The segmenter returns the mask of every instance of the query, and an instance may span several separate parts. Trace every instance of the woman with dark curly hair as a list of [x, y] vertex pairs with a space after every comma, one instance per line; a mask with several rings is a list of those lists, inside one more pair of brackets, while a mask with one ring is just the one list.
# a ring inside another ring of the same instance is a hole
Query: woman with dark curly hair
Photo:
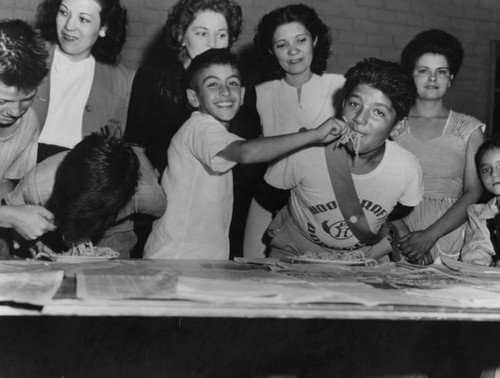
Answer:
[[137, 143], [143, 146], [154, 167], [162, 174], [167, 164], [167, 151], [171, 138], [189, 117], [192, 111], [187, 101], [184, 77], [187, 68], [194, 57], [209, 49], [230, 47], [240, 34], [242, 21], [241, 7], [232, 0], [179, 0], [170, 10], [162, 34], [162, 55], [166, 58], [161, 61], [147, 62], [145, 66], [140, 67], [134, 80], [125, 135], [127, 141]]
[[33, 106], [39, 118], [42, 128], [39, 140], [38, 160], [40, 161], [62, 149], [71, 149], [86, 136], [106, 126], [113, 132], [125, 129], [128, 105], [134, 72], [118, 63], [118, 58], [126, 37], [127, 13], [119, 0], [44, 0], [38, 7], [36, 25], [45, 39], [51, 44], [50, 73], [38, 88], [38, 94]]
[[[160, 46], [153, 45], [156, 56], [152, 59], [146, 59], [144, 66], [140, 67], [134, 80], [125, 135], [126, 140], [143, 146], [148, 157], [157, 171], [162, 174], [168, 163], [167, 149], [173, 136], [190, 116], [193, 109], [189, 106], [186, 95], [185, 73], [194, 57], [209, 49], [230, 47], [240, 34], [242, 23], [241, 7], [234, 0], [179, 0], [170, 9], [163, 31]], [[232, 255], [242, 255], [242, 247], [243, 233], [247, 210], [251, 199], [252, 175], [242, 171], [244, 168], [239, 166], [233, 171], [234, 195], [234, 208], [230, 234]], [[256, 92], [249, 90], [250, 96], [245, 95], [245, 103], [238, 114], [230, 123], [229, 130], [246, 139], [258, 137], [260, 133], [258, 117], [254, 107], [255, 99], [248, 99]], [[143, 234], [148, 233], [146, 229]]]
[[424, 173], [424, 200], [403, 220], [407, 227], [407, 235], [401, 239], [401, 251], [411, 263], [428, 264], [439, 261], [440, 255], [457, 259], [464, 242], [464, 231], [467, 207], [477, 202], [483, 192], [477, 174], [474, 159], [475, 154], [483, 140], [484, 124], [473, 117], [450, 110], [444, 104], [444, 97], [455, 80], [463, 60], [464, 52], [462, 45], [454, 36], [442, 30], [432, 29], [420, 33], [411, 40], [402, 51], [401, 62], [404, 67], [413, 77], [417, 90], [416, 102], [410, 111], [405, 131], [395, 140], [418, 157]]
[[[257, 107], [261, 122], [263, 137], [295, 132], [303, 128], [313, 128], [335, 115], [334, 96], [343, 87], [344, 79], [342, 75], [325, 73], [327, 61], [331, 53], [331, 39], [328, 28], [321, 20], [313, 9], [302, 4], [295, 4], [276, 9], [266, 15], [260, 20], [254, 42], [254, 47], [260, 58], [262, 79], [269, 80], [256, 87]], [[245, 256], [263, 257], [266, 246], [261, 242], [266, 229], [271, 220], [271, 211], [275, 211], [286, 205], [288, 194], [275, 195], [276, 191], [267, 187], [263, 179], [258, 187], [248, 215], [245, 233], [244, 250]]]

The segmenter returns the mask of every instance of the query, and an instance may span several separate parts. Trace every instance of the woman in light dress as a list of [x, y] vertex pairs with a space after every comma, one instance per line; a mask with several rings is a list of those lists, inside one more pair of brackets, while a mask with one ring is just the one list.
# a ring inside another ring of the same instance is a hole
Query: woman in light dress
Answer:
[[475, 169], [474, 156], [483, 139], [484, 124], [471, 116], [459, 113], [447, 108], [444, 103], [445, 95], [455, 80], [462, 63], [464, 52], [461, 44], [455, 37], [444, 31], [435, 29], [425, 31], [414, 37], [403, 50], [401, 57], [402, 64], [413, 76], [417, 89], [417, 101], [410, 111], [407, 123], [407, 128], [396, 140], [418, 157], [424, 173], [424, 201], [404, 219], [408, 233], [400, 242], [402, 252], [410, 262], [424, 265], [440, 262], [440, 255], [457, 259], [463, 243], [467, 207], [471, 204], [476, 203], [481, 196], [482, 188]]

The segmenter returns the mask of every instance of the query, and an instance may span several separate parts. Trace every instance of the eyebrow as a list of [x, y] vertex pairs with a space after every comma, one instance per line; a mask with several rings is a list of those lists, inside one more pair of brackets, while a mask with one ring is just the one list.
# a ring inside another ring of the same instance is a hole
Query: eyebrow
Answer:
[[[202, 81], [203, 85], [207, 80], [214, 79], [222, 81], [219, 77], [211, 75], [212, 76], [208, 76]], [[229, 76], [226, 80], [234, 78], [237, 78], [238, 80], [242, 80], [241, 79], [239, 75], [231, 75], [233, 76]]]
[[[416, 66], [416, 68], [429, 68], [430, 70], [430, 67], [425, 65], [418, 65], [420, 66]], [[435, 68], [437, 69], [448, 69], [449, 71], [449, 66], [442, 66], [440, 67]]]
[[[391, 112], [396, 110], [394, 108], [391, 103], [391, 106], [387, 106], [387, 104], [381, 103], [376, 103], [373, 105], [386, 108], [386, 109]], [[347, 97], [347, 100], [351, 98], [351, 97], [355, 97], [357, 99], [362, 100], [362, 97], [356, 94], [352, 93]]]
[[[302, 36], [311, 36], [311, 34], [309, 33], [302, 33], [298, 34], [292, 37], [295, 38]], [[282, 41], [286, 41], [286, 38], [281, 38], [272, 42], [274, 44], [278, 42], [284, 40]]]
[[[194, 26], [191, 28], [195, 29], [199, 29], [208, 30], [208, 28], [203, 26]], [[220, 28], [222, 29], [218, 29], [218, 31], [228, 30], [228, 28]]]

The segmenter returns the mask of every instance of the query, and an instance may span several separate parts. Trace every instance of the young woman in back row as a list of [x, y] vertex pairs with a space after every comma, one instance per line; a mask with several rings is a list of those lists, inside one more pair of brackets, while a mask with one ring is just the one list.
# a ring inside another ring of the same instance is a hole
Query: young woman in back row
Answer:
[[445, 107], [444, 97], [454, 81], [462, 63], [464, 54], [462, 45], [455, 37], [441, 30], [427, 30], [414, 37], [403, 50], [400, 62], [413, 77], [417, 88], [417, 99], [409, 114], [406, 130], [395, 140], [416, 155], [419, 159], [424, 175], [424, 200], [404, 220], [409, 232], [400, 242], [402, 252], [409, 262], [426, 265], [440, 262], [440, 254], [457, 260], [464, 241], [464, 230], [467, 206], [476, 203], [481, 196], [482, 190], [475, 168], [474, 157], [483, 140], [483, 132], [485, 125], [473, 117], [453, 111]]
[[[343, 86], [345, 80], [342, 75], [324, 73], [327, 67], [327, 61], [331, 53], [331, 39], [328, 28], [321, 20], [313, 9], [301, 4], [297, 4], [278, 8], [267, 14], [260, 20], [254, 42], [254, 47], [261, 61], [261, 72], [264, 82], [256, 87], [257, 106], [262, 128], [261, 133], [265, 137], [295, 132], [303, 128], [310, 129], [316, 127], [329, 118], [335, 116], [334, 96]], [[288, 193], [276, 194], [277, 189], [268, 187], [262, 179], [257, 186], [255, 195], [250, 207], [245, 231], [244, 248], [244, 255], [248, 257], [264, 257], [266, 245], [263, 241], [264, 234], [272, 218], [271, 211], [277, 211], [287, 204]]]

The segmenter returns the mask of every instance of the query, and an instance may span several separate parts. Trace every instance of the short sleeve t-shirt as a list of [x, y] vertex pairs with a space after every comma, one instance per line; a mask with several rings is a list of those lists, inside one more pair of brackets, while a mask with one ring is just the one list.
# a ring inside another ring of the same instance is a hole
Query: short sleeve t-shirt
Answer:
[[[282, 189], [292, 189], [289, 204], [290, 212], [303, 233], [311, 242], [331, 249], [346, 250], [360, 248], [362, 245], [350, 230], [341, 212], [332, 187], [325, 157], [325, 147], [312, 147], [295, 153], [271, 166], [264, 177], [269, 184]], [[394, 142], [387, 141], [384, 156], [378, 166], [369, 173], [361, 175], [352, 175], [357, 194], [371, 230], [376, 234], [398, 202], [406, 206], [415, 206], [421, 201], [423, 192], [422, 173], [417, 158]]]
[[230, 144], [243, 139], [231, 133], [219, 122], [211, 116], [195, 111], [172, 139], [168, 152], [168, 165], [162, 179], [162, 186], [167, 196], [167, 208], [165, 214], [155, 225], [145, 247], [144, 256], [148, 258], [216, 259], [229, 259], [229, 243], [228, 234], [232, 211], [233, 194], [232, 189], [232, 174], [231, 169], [236, 163], [217, 155]]

